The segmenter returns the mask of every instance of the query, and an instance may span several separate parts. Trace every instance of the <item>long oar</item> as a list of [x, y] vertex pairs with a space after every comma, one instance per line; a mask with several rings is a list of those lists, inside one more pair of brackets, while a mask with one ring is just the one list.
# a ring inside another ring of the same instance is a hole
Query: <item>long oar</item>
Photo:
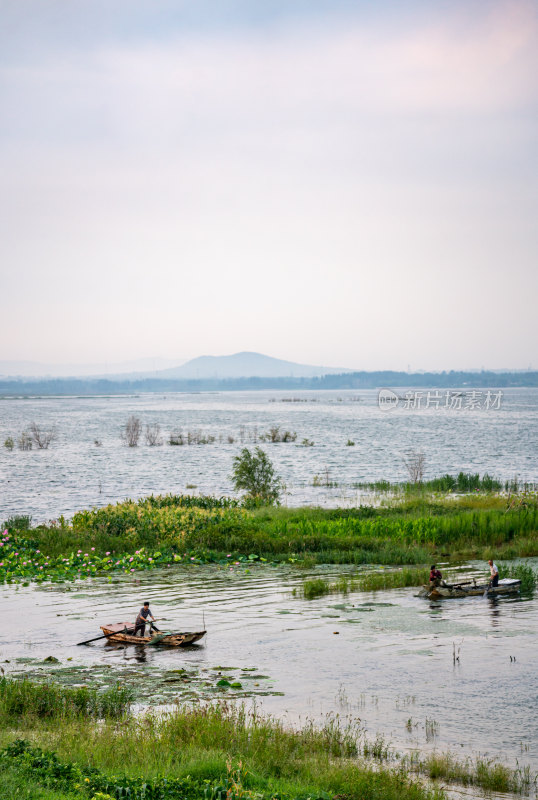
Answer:
[[112, 633], [101, 635], [92, 639], [77, 643], [77, 646], [83, 645], [99, 640], [105, 639], [115, 635], [118, 633], [131, 633], [135, 631], [135, 627], [129, 628], [125, 628], [121, 631], [116, 631]]

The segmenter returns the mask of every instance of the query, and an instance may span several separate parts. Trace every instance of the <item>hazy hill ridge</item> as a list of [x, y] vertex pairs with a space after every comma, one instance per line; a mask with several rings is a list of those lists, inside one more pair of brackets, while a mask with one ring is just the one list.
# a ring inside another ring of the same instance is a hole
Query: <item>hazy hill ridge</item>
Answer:
[[219, 379], [259, 377], [264, 378], [297, 377], [308, 378], [331, 374], [341, 374], [351, 371], [345, 368], [337, 368], [307, 365], [279, 359], [255, 352], [244, 351], [230, 355], [220, 356], [201, 356], [185, 362], [179, 359], [172, 361], [159, 358], [147, 358], [121, 364], [84, 364], [54, 365], [31, 362], [0, 361], [0, 378], [48, 379], [65, 378], [88, 378], [114, 380], [165, 379]]
[[339, 374], [351, 371], [344, 368], [336, 368], [307, 365], [279, 359], [255, 352], [245, 351], [224, 356], [210, 356], [206, 355], [195, 358], [180, 366], [157, 371], [155, 378], [220, 379], [254, 377], [270, 378], [291, 377], [316, 377], [328, 374]]

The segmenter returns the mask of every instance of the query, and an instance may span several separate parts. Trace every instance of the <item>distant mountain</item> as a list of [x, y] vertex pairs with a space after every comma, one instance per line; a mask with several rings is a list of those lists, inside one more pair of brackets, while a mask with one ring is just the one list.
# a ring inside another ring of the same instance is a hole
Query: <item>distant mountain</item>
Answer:
[[340, 374], [350, 372], [348, 369], [306, 365], [275, 358], [255, 352], [240, 352], [232, 355], [222, 356], [201, 356], [193, 359], [180, 366], [161, 370], [154, 374], [154, 377], [170, 379], [176, 378], [195, 379], [221, 379], [255, 377], [269, 378], [290, 377], [315, 377], [330, 374]]

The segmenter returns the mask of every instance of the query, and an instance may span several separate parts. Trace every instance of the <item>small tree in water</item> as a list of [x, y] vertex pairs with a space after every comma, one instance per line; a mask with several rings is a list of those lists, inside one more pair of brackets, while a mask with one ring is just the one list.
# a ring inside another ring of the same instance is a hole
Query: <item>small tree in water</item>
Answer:
[[419, 484], [423, 481], [425, 466], [425, 456], [424, 452], [417, 450], [411, 450], [403, 456], [403, 460], [409, 475], [410, 481], [415, 484]]
[[258, 505], [269, 505], [278, 504], [281, 490], [281, 484], [280, 477], [275, 474], [274, 468], [269, 458], [261, 448], [257, 447], [253, 454], [248, 448], [244, 448], [238, 456], [234, 457], [233, 478], [234, 486], [237, 491], [246, 491], [246, 498], [247, 504]]
[[142, 425], [140, 419], [132, 414], [127, 421], [122, 431], [121, 437], [129, 447], [137, 447], [142, 430]]

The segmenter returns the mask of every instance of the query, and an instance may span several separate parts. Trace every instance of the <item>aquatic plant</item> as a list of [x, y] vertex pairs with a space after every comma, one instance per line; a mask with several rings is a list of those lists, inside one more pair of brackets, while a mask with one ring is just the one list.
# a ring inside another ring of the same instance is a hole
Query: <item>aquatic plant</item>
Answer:
[[38, 449], [48, 449], [51, 443], [56, 439], [57, 435], [55, 428], [43, 429], [34, 421], [30, 424], [29, 431], [33, 442]]
[[0, 719], [4, 719], [5, 725], [10, 717], [19, 718], [28, 716], [42, 718], [67, 718], [80, 717], [100, 719], [122, 717], [129, 711], [132, 696], [130, 690], [120, 686], [102, 691], [89, 687], [65, 687], [53, 683], [37, 684], [25, 679], [20, 680], [3, 677], [0, 681]]
[[323, 470], [321, 475], [318, 474], [314, 475], [312, 483], [313, 486], [323, 486], [327, 488], [334, 488], [338, 486], [337, 482], [332, 481], [330, 475], [330, 470], [327, 465]]
[[413, 568], [405, 567], [400, 570], [383, 570], [370, 573], [359, 578], [358, 585], [361, 591], [374, 591], [388, 589], [420, 586], [428, 581], [429, 572], [427, 568]]
[[270, 442], [270, 443], [293, 442], [297, 439], [297, 433], [288, 431], [289, 430], [282, 431], [279, 426], [273, 426], [264, 434], [259, 434], [259, 441]]
[[[424, 568], [404, 568], [400, 570], [384, 570], [372, 572], [363, 575], [347, 576], [342, 576], [334, 583], [321, 578], [310, 579], [303, 582], [299, 594], [306, 599], [312, 599], [328, 594], [346, 594], [352, 591], [373, 591], [414, 586], [419, 586], [428, 581], [428, 570]], [[298, 594], [296, 588], [293, 593]]]
[[140, 419], [134, 415], [131, 415], [123, 427], [121, 433], [121, 438], [128, 447], [137, 447], [142, 430], [142, 424]]
[[28, 451], [32, 449], [33, 439], [28, 431], [23, 431], [18, 438], [17, 443], [18, 449], [24, 451]]
[[538, 571], [532, 568], [531, 566], [521, 563], [509, 565], [504, 563], [499, 563], [498, 567], [500, 578], [508, 578], [521, 580], [521, 592], [530, 592], [534, 590], [538, 582]]
[[417, 752], [409, 756], [405, 756], [402, 761], [402, 766], [425, 775], [433, 780], [440, 780], [465, 786], [479, 786], [488, 792], [492, 791], [506, 793], [528, 793], [532, 785], [536, 786], [536, 775], [532, 776], [528, 768], [520, 768], [512, 769], [496, 760], [480, 758], [460, 760], [451, 753], [430, 753], [424, 756]]
[[163, 443], [160, 426], [158, 423], [152, 423], [150, 424], [146, 424], [145, 433], [145, 438], [147, 446], [159, 446]]
[[[407, 565], [427, 564], [442, 554], [444, 558], [489, 558], [492, 550], [498, 559], [538, 555], [538, 506], [535, 497], [528, 497], [524, 505], [508, 508], [496, 496], [491, 498], [492, 508], [475, 506], [477, 496], [461, 498], [449, 504], [413, 498], [392, 506], [324, 509], [316, 508], [243, 508], [236, 499], [185, 495], [163, 495], [78, 512], [70, 525], [62, 518], [30, 530], [30, 520], [21, 516], [7, 521], [8, 537], [0, 536], [0, 580], [19, 580], [70, 579], [119, 570], [126, 572], [179, 562], [204, 563], [210, 561], [225, 562], [229, 553], [237, 560], [253, 557], [275, 562]], [[257, 505], [256, 499], [247, 497], [245, 505]]]
[[313, 599], [323, 595], [327, 594], [331, 591], [329, 582], [320, 578], [318, 579], [313, 579], [305, 581], [302, 586], [302, 595], [307, 599]]
[[[427, 480], [423, 480], [420, 484], [414, 482], [392, 483], [386, 480], [358, 483], [353, 484], [354, 488], [367, 489], [372, 491], [387, 492], [403, 492], [412, 494], [418, 492], [429, 492], [456, 493], [461, 494], [475, 492], [497, 492], [502, 490], [503, 486], [502, 482], [486, 473], [481, 477], [479, 473], [465, 473], [461, 470], [457, 476], [447, 474]], [[508, 490], [508, 484], [504, 487]]]
[[150, 569], [167, 563], [181, 561], [183, 557], [169, 552], [147, 551], [143, 548], [136, 550], [132, 555], [128, 553], [117, 556], [108, 551], [103, 557], [95, 553], [95, 546], [84, 553], [80, 549], [65, 556], [48, 556], [38, 548], [36, 541], [25, 538], [19, 532], [11, 533], [6, 529], [0, 536], [0, 582], [20, 582], [54, 580], [58, 581], [89, 577], [108, 572], [119, 571], [132, 574], [137, 570]]

